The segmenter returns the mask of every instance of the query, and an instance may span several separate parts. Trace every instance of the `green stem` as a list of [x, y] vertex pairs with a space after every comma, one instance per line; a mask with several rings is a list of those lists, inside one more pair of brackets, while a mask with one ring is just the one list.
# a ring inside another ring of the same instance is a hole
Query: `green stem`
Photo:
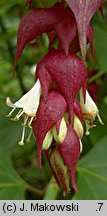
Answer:
[[[23, 81], [21, 74], [19, 70], [19, 67], [17, 67], [17, 76], [22, 92], [23, 95], [24, 93], [25, 95], [26, 91]], [[14, 55], [13, 52], [13, 47], [12, 47], [10, 42], [8, 39], [6, 42], [8, 50], [9, 53], [11, 58], [12, 64], [13, 64]], [[3, 33], [4, 31], [5, 35], [7, 32], [4, 24], [2, 20], [0, 18], [0, 25]]]
[[47, 186], [46, 191], [44, 198], [44, 200], [56, 200], [57, 197], [60, 190], [53, 176], [52, 176], [50, 181]]
[[45, 192], [45, 190], [40, 190], [36, 188], [31, 185], [27, 184], [27, 185], [26, 189], [32, 193], [40, 197], [44, 197], [43, 196]]

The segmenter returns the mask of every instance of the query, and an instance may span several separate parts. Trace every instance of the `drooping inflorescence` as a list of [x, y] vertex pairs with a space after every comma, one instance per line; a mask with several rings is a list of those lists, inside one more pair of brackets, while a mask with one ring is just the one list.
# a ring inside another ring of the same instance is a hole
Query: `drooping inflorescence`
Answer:
[[[76, 167], [82, 150], [82, 139], [84, 132], [84, 127], [86, 127], [86, 134], [89, 135], [89, 128], [94, 126], [94, 121], [97, 115], [101, 124], [102, 122], [99, 115], [99, 111], [97, 107], [86, 89], [87, 87], [87, 70], [85, 65], [86, 51], [86, 44], [89, 42], [93, 58], [94, 57], [93, 36], [93, 30], [90, 21], [93, 15], [102, 4], [102, 0], [76, 0], [78, 1], [70, 0], [66, 0], [68, 6], [58, 3], [50, 8], [40, 8], [31, 10], [22, 20], [18, 29], [17, 44], [17, 50], [14, 68], [15, 71], [17, 62], [23, 50], [28, 43], [43, 33], [47, 33], [49, 40], [49, 51], [41, 60], [37, 66], [36, 71], [36, 82], [32, 89], [14, 104], [7, 97], [7, 105], [14, 109], [7, 115], [10, 117], [16, 108], [21, 109], [14, 119], [17, 120], [24, 114], [24, 120], [22, 136], [21, 140], [19, 144], [24, 145], [25, 127], [28, 125], [34, 133], [36, 139], [38, 152], [38, 163], [40, 170], [41, 168], [42, 151], [44, 151], [48, 162], [56, 181], [66, 194], [70, 192], [69, 179], [71, 179], [72, 185], [75, 191], [78, 191], [75, 176]], [[58, 47], [53, 49], [56, 38], [58, 41]], [[76, 54], [81, 51], [82, 56], [81, 58]], [[27, 1], [27, 5], [31, 5], [32, 1]]]

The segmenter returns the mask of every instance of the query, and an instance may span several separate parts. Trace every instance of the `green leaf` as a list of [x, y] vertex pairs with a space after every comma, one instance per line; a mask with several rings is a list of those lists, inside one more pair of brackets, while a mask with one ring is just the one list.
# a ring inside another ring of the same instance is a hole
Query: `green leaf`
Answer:
[[[89, 137], [93, 144], [94, 145], [98, 143], [100, 139], [101, 140], [104, 136], [105, 137], [107, 133], [107, 105], [102, 101], [104, 101], [103, 96], [102, 94], [102, 96], [99, 103], [100, 107], [99, 105], [99, 110], [101, 118], [104, 124], [105, 125], [101, 125], [98, 121], [98, 119], [96, 119], [96, 123], [95, 121], [96, 127], [91, 129], [90, 128], [90, 133]], [[106, 89], [106, 86], [103, 87]], [[106, 96], [106, 93], [105, 94]]]
[[20, 142], [21, 132], [22, 134], [21, 122], [12, 122], [9, 118], [8, 120], [5, 116], [1, 118], [0, 121], [0, 140], [2, 140], [1, 144], [0, 142], [0, 147], [4, 148], [2, 149], [6, 149], [8, 150], [12, 148], [14, 145], [15, 147], [16, 142], [17, 144], [19, 140]]
[[107, 199], [107, 134], [103, 139], [102, 138], [96, 146], [85, 156], [81, 159], [78, 165], [78, 167], [77, 169], [79, 174], [77, 182], [78, 187], [79, 191], [78, 193], [75, 193], [74, 197], [73, 195], [73, 199], [81, 200], [82, 199], [87, 200], [87, 199], [91, 200], [93, 199], [98, 200]]
[[55, 177], [52, 177], [47, 187], [46, 194], [45, 192], [44, 200], [55, 200], [57, 197], [60, 190], [54, 178]]
[[25, 189], [27, 188], [27, 184], [18, 174], [13, 167], [12, 164], [10, 157], [6, 154], [6, 152], [1, 149], [0, 150], [0, 200], [6, 199], [9, 200], [25, 199], [24, 195], [25, 193]]
[[107, 24], [105, 23], [104, 23], [101, 25], [94, 24], [93, 26], [94, 28], [94, 41], [95, 55], [97, 64], [96, 65], [98, 66], [99, 72], [94, 76], [90, 79], [90, 81], [94, 81], [95, 80], [107, 72], [107, 62], [106, 58], [107, 54], [106, 56], [107, 48]]

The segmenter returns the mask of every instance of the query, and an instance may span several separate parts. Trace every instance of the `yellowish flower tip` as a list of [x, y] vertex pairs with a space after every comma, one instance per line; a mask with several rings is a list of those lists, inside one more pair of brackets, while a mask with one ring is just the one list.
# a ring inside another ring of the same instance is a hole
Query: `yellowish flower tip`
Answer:
[[73, 127], [78, 136], [81, 141], [82, 138], [84, 133], [83, 126], [79, 118], [75, 115], [74, 116], [74, 126]]
[[47, 133], [43, 141], [43, 145], [42, 146], [43, 150], [45, 150], [49, 149], [49, 148], [51, 145], [53, 140], [53, 136], [52, 129], [50, 129]]
[[65, 140], [67, 132], [67, 127], [64, 117], [63, 117], [61, 121], [59, 130], [59, 134], [57, 134], [57, 131], [55, 125], [53, 128], [53, 132], [54, 138], [57, 143], [61, 143]]
[[80, 141], [80, 153], [81, 153], [83, 148], [81, 139]]

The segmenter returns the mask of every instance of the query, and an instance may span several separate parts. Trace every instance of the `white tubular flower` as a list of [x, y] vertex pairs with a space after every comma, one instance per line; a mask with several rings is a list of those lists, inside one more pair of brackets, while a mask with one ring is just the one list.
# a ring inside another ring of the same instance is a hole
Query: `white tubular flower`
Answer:
[[16, 102], [14, 103], [12, 103], [9, 97], [6, 99], [6, 103], [8, 106], [13, 108], [11, 112], [6, 116], [9, 117], [10, 117], [16, 108], [19, 108], [20, 110], [13, 120], [18, 121], [23, 114], [25, 115], [24, 118], [23, 130], [22, 134], [22, 138], [20, 142], [18, 143], [21, 145], [25, 144], [24, 143], [25, 128], [27, 124], [28, 126], [28, 127], [32, 128], [31, 126], [33, 119], [37, 118], [36, 117], [36, 113], [39, 106], [40, 97], [42, 92], [41, 85], [39, 79], [38, 79], [36, 83], [34, 85], [30, 91], [29, 91]]
[[59, 130], [59, 134], [57, 134], [57, 131], [55, 125], [53, 128], [53, 132], [54, 138], [57, 143], [62, 143], [66, 137], [67, 132], [67, 128], [66, 123], [64, 117], [63, 117], [61, 121]]
[[51, 128], [47, 133], [44, 139], [42, 147], [44, 151], [45, 150], [49, 149], [49, 148], [51, 145], [53, 139], [53, 135], [52, 130]]
[[86, 93], [86, 101], [84, 105], [84, 99], [83, 94], [81, 89], [80, 91], [80, 103], [82, 110], [84, 118], [86, 121], [86, 135], [89, 135], [89, 131], [88, 129], [96, 126], [97, 125], [93, 125], [93, 123], [96, 117], [97, 116], [100, 123], [103, 124], [103, 123], [99, 115], [99, 111], [95, 103], [89, 94], [87, 90]]

